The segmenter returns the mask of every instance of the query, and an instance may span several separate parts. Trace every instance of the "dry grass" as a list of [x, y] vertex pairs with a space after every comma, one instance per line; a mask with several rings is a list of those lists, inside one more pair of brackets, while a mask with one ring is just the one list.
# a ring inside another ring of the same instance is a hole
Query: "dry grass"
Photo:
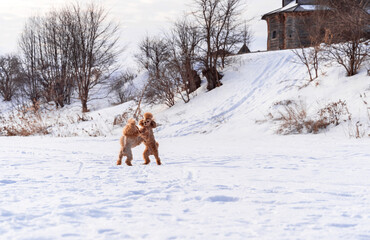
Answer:
[[[126, 124], [129, 118], [134, 118], [137, 122], [138, 120], [138, 116], [137, 118], [135, 114], [137, 110], [136, 108], [136, 110], [130, 107], [127, 111], [115, 116], [113, 122], [113, 126], [117, 126], [124, 127]], [[139, 117], [142, 115], [138, 114]], [[141, 109], [139, 111], [141, 114]]]
[[302, 102], [297, 103], [291, 100], [284, 100], [286, 101], [281, 101], [274, 104], [275, 107], [279, 107], [280, 110], [275, 115], [271, 113], [268, 115], [270, 119], [278, 124], [278, 128], [276, 131], [277, 134], [287, 135], [291, 134], [295, 134], [310, 133], [316, 134], [327, 128], [331, 125], [337, 126], [342, 122], [351, 121], [351, 115], [348, 110], [346, 103], [340, 100], [337, 102], [330, 103], [323, 108], [318, 111], [313, 116], [309, 116], [306, 105]]
[[42, 135], [46, 135], [50, 133], [49, 131], [50, 125], [47, 124], [39, 107], [36, 108], [23, 105], [15, 111], [6, 116], [0, 116], [0, 135], [9, 136], [21, 136]]
[[0, 115], [0, 136], [24, 136], [47, 135], [52, 135], [58, 137], [89, 136], [93, 137], [104, 136], [112, 132], [113, 128], [111, 124], [111, 120], [104, 118], [99, 114], [93, 118], [93, 117], [88, 114], [80, 114], [72, 113], [68, 115], [59, 113], [54, 110], [50, 110], [43, 106], [35, 108], [24, 105], [6, 114]]
[[367, 120], [363, 121], [366, 123], [362, 123], [361, 121], [358, 121], [354, 124], [350, 122], [348, 126], [348, 134], [350, 138], [357, 138], [370, 137], [370, 109], [366, 93], [362, 94], [360, 94], [360, 97], [363, 103], [366, 110]]
[[330, 103], [325, 107], [318, 111], [319, 119], [321, 119], [326, 122], [333, 125], [338, 126], [341, 121], [347, 122], [345, 121], [349, 121], [353, 118], [349, 112], [347, 105], [345, 101], [339, 100], [338, 102], [334, 102]]

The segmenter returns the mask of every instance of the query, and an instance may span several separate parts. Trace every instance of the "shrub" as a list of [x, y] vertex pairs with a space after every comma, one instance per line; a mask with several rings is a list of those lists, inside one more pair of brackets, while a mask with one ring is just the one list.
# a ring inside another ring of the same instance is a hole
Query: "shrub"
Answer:
[[330, 103], [325, 107], [323, 108], [318, 111], [319, 119], [320, 119], [330, 124], [337, 126], [343, 121], [351, 120], [351, 114], [350, 114], [345, 101], [340, 100], [337, 102]]
[[6, 116], [0, 116], [0, 131], [0, 135], [9, 136], [21, 136], [42, 135], [46, 135], [50, 133], [48, 129], [49, 129], [50, 125], [48, 125], [43, 117], [42, 111], [35, 111], [34, 107], [23, 106], [15, 112], [13, 112]]
[[274, 105], [284, 109], [278, 111], [277, 117], [270, 113], [270, 115], [273, 121], [278, 122], [278, 128], [276, 133], [286, 135], [291, 134], [312, 133], [316, 134], [325, 129], [331, 125], [337, 126], [342, 122], [351, 121], [351, 115], [348, 110], [347, 106], [345, 102], [340, 100], [337, 102], [333, 102], [328, 104], [323, 108], [319, 110], [316, 114], [312, 116], [308, 116], [307, 111], [306, 105], [302, 102], [297, 103], [293, 101], [289, 100], [285, 100], [274, 104]]

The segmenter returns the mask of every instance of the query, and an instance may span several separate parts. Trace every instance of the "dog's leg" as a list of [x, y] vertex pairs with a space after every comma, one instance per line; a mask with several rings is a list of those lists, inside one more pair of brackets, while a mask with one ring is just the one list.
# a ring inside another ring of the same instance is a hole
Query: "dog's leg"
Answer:
[[153, 154], [155, 157], [157, 165], [161, 165], [161, 161], [159, 157], [158, 150], [154, 150], [153, 153]]
[[123, 148], [121, 148], [119, 154], [117, 162], [117, 165], [121, 165], [122, 164], [123, 152]]
[[125, 162], [128, 166], [132, 166], [131, 160], [132, 161], [133, 160], [133, 156], [132, 151], [131, 149], [127, 149], [127, 158]]
[[159, 145], [157, 141], [156, 144], [156, 149], [154, 149], [153, 154], [155, 157], [157, 164], [157, 165], [161, 165], [161, 161], [159, 157], [158, 150]]
[[121, 165], [122, 163], [122, 159], [124, 155], [125, 138], [124, 136], [121, 136], [120, 141], [119, 141], [121, 146], [117, 162], [117, 165]]
[[150, 155], [149, 149], [146, 147], [143, 153], [144, 163], [146, 165], [150, 163], [149, 155]]

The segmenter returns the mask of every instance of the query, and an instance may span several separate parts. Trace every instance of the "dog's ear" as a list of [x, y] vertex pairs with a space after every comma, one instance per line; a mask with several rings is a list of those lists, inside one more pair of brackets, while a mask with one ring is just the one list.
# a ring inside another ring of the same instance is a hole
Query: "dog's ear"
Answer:
[[151, 122], [151, 126], [152, 128], [156, 128], [157, 125], [155, 121], [153, 119]]
[[139, 125], [143, 127], [144, 127], [144, 120], [143, 119], [139, 121]]

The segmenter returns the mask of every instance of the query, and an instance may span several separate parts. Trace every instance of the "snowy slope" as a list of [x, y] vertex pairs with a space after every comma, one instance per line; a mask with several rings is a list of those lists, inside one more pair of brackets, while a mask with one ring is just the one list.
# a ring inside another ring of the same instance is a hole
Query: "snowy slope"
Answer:
[[[256, 124], [256, 120], [266, 119], [266, 115], [273, 110], [274, 103], [284, 100], [303, 100], [312, 113], [329, 102], [341, 100], [346, 101], [354, 121], [367, 122], [366, 108], [358, 95], [369, 92], [369, 78], [364, 71], [352, 78], [346, 78], [341, 68], [335, 65], [322, 67], [325, 74], [314, 84], [300, 90], [307, 80], [304, 66], [293, 63], [293, 54], [289, 51], [272, 52], [248, 54], [235, 58], [233, 65], [224, 71], [223, 86], [210, 92], [205, 92], [205, 86], [198, 90], [197, 95], [187, 104], [179, 102], [172, 108], [168, 109], [163, 106], [144, 106], [143, 110], [153, 112], [159, 125], [155, 132], [163, 165], [159, 167], [154, 164], [143, 166], [141, 156], [144, 146], [134, 148], [134, 167], [115, 166], [119, 148], [118, 140], [122, 128], [113, 126], [114, 115], [121, 114], [132, 107], [132, 103], [108, 107], [108, 102], [97, 100], [90, 103], [91, 112], [85, 115], [86, 121], [73, 120], [79, 112], [78, 102], [54, 115], [60, 124], [51, 128], [52, 135], [44, 137], [0, 137], [0, 239], [257, 239], [370, 239], [370, 161], [370, 138], [348, 139], [346, 123], [319, 134], [284, 136], [274, 134], [275, 123]], [[66, 138], [56, 138], [52, 136], [86, 136], [96, 132], [108, 137], [90, 138], [86, 137]], [[47, 120], [53, 122], [53, 116], [49, 116]]]
[[[222, 87], [199, 95], [189, 103], [169, 109], [158, 114], [159, 122], [164, 123], [158, 134], [162, 136], [184, 136], [194, 133], [207, 133], [213, 131], [217, 128], [224, 134], [229, 134], [230, 137], [239, 135], [243, 136], [253, 134], [269, 134], [274, 133], [274, 126], [267, 124], [260, 126], [256, 125], [256, 121], [265, 119], [275, 103], [284, 100], [303, 101], [308, 107], [307, 111], [314, 113], [319, 109], [331, 102], [335, 102], [339, 100], [346, 101], [354, 122], [360, 120], [368, 126], [370, 120], [367, 114], [367, 107], [362, 101], [360, 95], [366, 93], [370, 103], [370, 78], [366, 73], [365, 67], [358, 75], [348, 78], [342, 68], [333, 64], [327, 67], [328, 63], [322, 64], [322, 71], [326, 74], [307, 87], [302, 88], [308, 81], [307, 71], [304, 66], [296, 63], [294, 55], [290, 50], [282, 51], [248, 54], [235, 58], [235, 63], [230, 68], [226, 69]], [[334, 131], [336, 136], [349, 137], [346, 133], [349, 125], [343, 124]]]
[[[259, 125], [255, 122], [262, 122], [268, 119], [267, 115], [278, 112], [274, 106], [279, 102], [288, 100], [304, 104], [309, 115], [314, 115], [320, 109], [333, 102], [342, 101], [346, 103], [352, 118], [351, 122], [344, 123], [325, 133], [348, 139], [350, 131], [359, 120], [362, 125], [362, 132], [370, 135], [370, 111], [366, 108], [370, 107], [370, 90], [369, 77], [366, 72], [366, 65], [357, 76], [346, 77], [343, 68], [333, 63], [325, 62], [321, 64], [320, 77], [306, 87], [308, 77], [306, 68], [301, 64], [296, 63], [295, 56], [290, 50], [283, 51], [265, 52], [241, 55], [233, 58], [233, 64], [224, 70], [223, 86], [206, 93], [205, 82], [190, 102], [186, 105], [179, 99], [176, 105], [168, 110], [166, 106], [157, 106], [143, 105], [143, 111], [153, 112], [160, 126], [157, 130], [158, 136], [163, 137], [186, 136], [190, 134], [205, 134], [216, 131], [231, 136], [257, 134], [274, 134], [277, 125], [269, 121], [264, 124]], [[104, 99], [97, 99], [89, 102], [90, 113], [82, 115], [79, 101], [60, 110], [45, 114], [43, 120], [52, 136], [116, 136], [120, 134], [122, 127], [113, 125], [115, 117], [126, 112], [130, 118], [136, 108], [133, 102], [123, 104], [115, 106], [109, 106], [113, 101], [112, 97]], [[134, 80], [137, 90], [141, 91], [147, 73], [143, 73]], [[4, 103], [0, 103], [0, 108], [4, 110]], [[368, 102], [368, 106], [364, 104], [364, 100]]]

